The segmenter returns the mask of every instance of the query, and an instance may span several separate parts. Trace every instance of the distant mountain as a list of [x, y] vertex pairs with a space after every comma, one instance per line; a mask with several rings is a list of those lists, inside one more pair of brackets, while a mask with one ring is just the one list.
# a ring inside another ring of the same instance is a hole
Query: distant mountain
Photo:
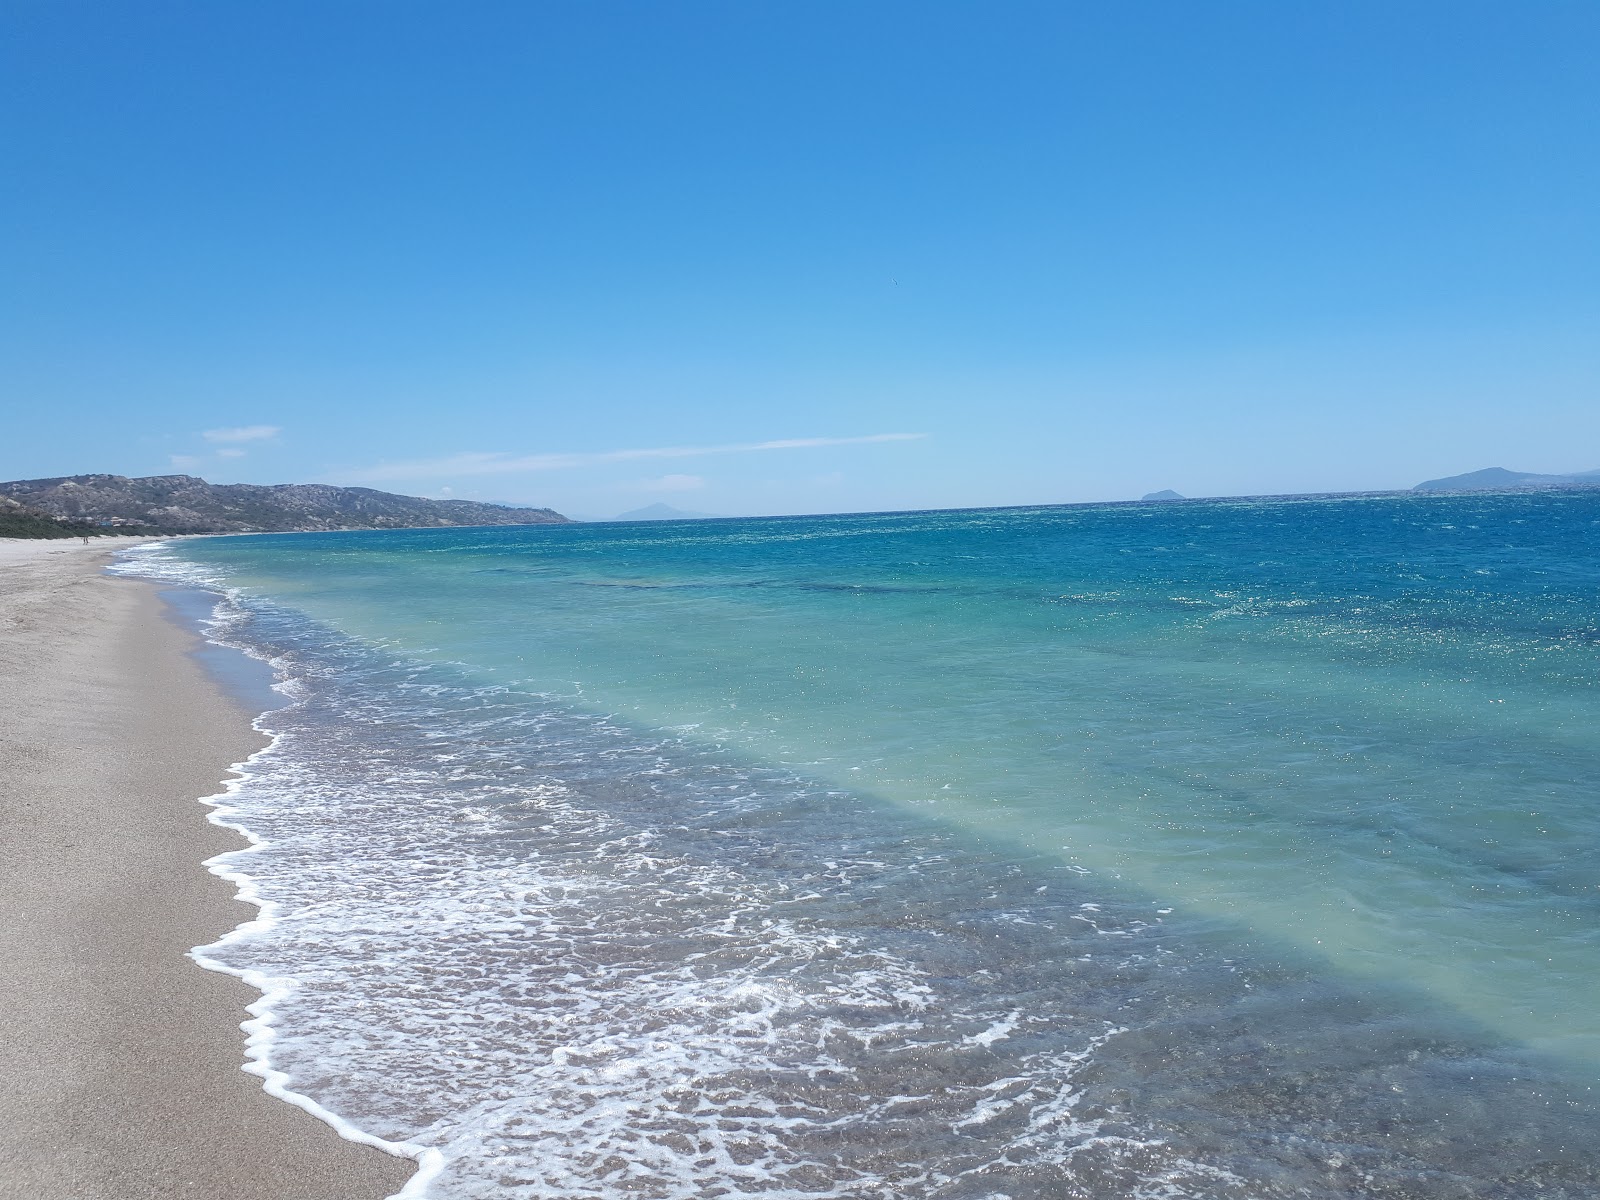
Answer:
[[393, 494], [365, 488], [346, 488], [314, 484], [250, 485], [215, 485], [188, 474], [137, 478], [98, 474], [0, 483], [0, 494], [56, 519], [89, 522], [98, 526], [129, 526], [169, 533], [263, 532], [564, 523], [568, 518], [547, 508], [522, 508], [460, 500], [434, 500]]
[[1157, 501], [1180, 500], [1186, 497], [1170, 489], [1158, 491], [1145, 494], [1142, 498], [1143, 501]]
[[656, 503], [645, 507], [620, 514], [613, 519], [619, 521], [652, 521], [702, 519], [715, 518], [716, 514], [677, 509], [663, 503]]
[[1425, 481], [1415, 486], [1412, 491], [1467, 491], [1586, 486], [1600, 486], [1600, 470], [1562, 475], [1540, 474], [1514, 471], [1499, 467], [1492, 467], [1460, 475]]

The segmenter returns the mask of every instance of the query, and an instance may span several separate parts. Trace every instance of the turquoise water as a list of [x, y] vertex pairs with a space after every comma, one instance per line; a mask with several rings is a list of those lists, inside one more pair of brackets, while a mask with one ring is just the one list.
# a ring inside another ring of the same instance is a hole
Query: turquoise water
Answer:
[[[274, 658], [302, 701], [271, 726], [285, 736], [240, 791], [240, 820], [278, 845], [243, 866], [293, 912], [350, 891], [364, 933], [347, 937], [353, 907], [297, 947], [292, 920], [229, 952], [317, 984], [281, 1009], [275, 1055], [336, 1111], [386, 1137], [441, 1147], [450, 1163], [428, 1195], [1187, 1195], [1600, 1195], [1600, 1167], [1583, 1134], [1600, 1065], [1600, 863], [1600, 492], [1104, 506], [651, 524], [271, 536], [186, 542], [146, 557], [140, 569], [226, 591], [225, 636]], [[567, 1036], [632, 1047], [614, 1090], [575, 1100]], [[508, 1002], [480, 1051], [444, 1050], [439, 1031]], [[416, 991], [384, 1001], [350, 980], [404, 958]], [[546, 933], [478, 962], [485, 933], [535, 925]], [[426, 993], [428, 978], [457, 970], [492, 987]], [[336, 1012], [364, 1005], [366, 1065]], [[611, 1103], [633, 1115], [597, 1134], [582, 1115]], [[758, 1123], [714, 1152], [700, 1142], [726, 1121]], [[442, 904], [423, 930], [381, 912]], [[626, 942], [628, 953], [587, 967], [594, 946]], [[673, 1055], [640, 1047], [670, 1026]], [[508, 879], [530, 888], [510, 918]]]

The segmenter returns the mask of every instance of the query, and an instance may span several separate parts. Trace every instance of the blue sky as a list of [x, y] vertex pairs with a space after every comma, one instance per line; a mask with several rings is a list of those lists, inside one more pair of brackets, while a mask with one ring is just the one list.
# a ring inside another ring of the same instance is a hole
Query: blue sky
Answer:
[[218, 481], [320, 481], [540, 504], [598, 516], [654, 502], [729, 514], [1118, 500], [1168, 486], [1190, 495], [1383, 488], [1494, 464], [1541, 472], [1600, 468], [1599, 5], [1583, 2], [1499, 3], [711, 3], [206, 3], [13, 0], [4, 11], [0, 294], [1, 477], [188, 471]]

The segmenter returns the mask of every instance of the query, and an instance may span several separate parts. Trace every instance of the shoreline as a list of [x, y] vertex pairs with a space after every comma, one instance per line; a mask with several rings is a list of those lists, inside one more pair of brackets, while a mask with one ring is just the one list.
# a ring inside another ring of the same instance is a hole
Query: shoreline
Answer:
[[248, 844], [238, 833], [209, 821], [200, 799], [220, 792], [231, 766], [267, 744], [248, 710], [209, 676], [194, 653], [201, 645], [161, 597], [162, 585], [103, 574], [111, 550], [150, 538], [120, 538], [90, 544], [0, 540], [0, 682], [8, 699], [0, 737], [0, 1023], [0, 1125], [9, 1130], [0, 1153], [0, 1199], [19, 1200], [131, 1200], [136, 1197], [231, 1197], [237, 1200], [380, 1200], [401, 1190], [417, 1164], [342, 1139], [329, 1125], [264, 1091], [260, 1078], [244, 1072], [246, 1007], [261, 998], [258, 990], [231, 976], [203, 969], [186, 956], [258, 914], [202, 863]]

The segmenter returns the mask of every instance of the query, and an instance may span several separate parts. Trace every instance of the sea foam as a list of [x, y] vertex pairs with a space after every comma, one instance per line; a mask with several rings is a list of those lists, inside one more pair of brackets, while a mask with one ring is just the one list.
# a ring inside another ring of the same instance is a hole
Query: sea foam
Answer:
[[[208, 590], [219, 598], [207, 635], [270, 663], [289, 704], [260, 718], [273, 743], [242, 766], [214, 812], [253, 843], [214, 862], [262, 914], [196, 959], [259, 986], [248, 1068], [349, 1135], [424, 1163], [405, 1195], [447, 1197], [843, 1196], [945, 1200], [1064, 1197], [1563, 1198], [1600, 1194], [1591, 1098], [1564, 1068], [1449, 1007], [1440, 995], [1498, 1017], [1535, 996], [1580, 1047], [1585, 1014], [1559, 999], [1594, 956], [1566, 931], [1588, 903], [1584, 731], [1594, 603], [1552, 534], [1523, 590], [1494, 547], [1430, 549], [1438, 521], [1384, 505], [1336, 505], [1352, 575], [1329, 584], [1306, 519], [1279, 506], [1188, 506], [1158, 511], [936, 514], [720, 524], [717, 530], [412, 531], [170, 544], [129, 553], [119, 570]], [[1511, 963], [1457, 952], [1468, 938]]]
[[926, 928], [937, 902], [918, 882], [949, 859], [931, 845], [887, 861], [867, 830], [853, 855], [851, 798], [521, 694], [455, 685], [448, 674], [356, 645], [239, 593], [163, 548], [127, 556], [121, 571], [217, 590], [219, 602], [207, 636], [270, 661], [293, 703], [260, 719], [272, 743], [237, 768], [211, 815], [252, 843], [209, 862], [261, 915], [192, 956], [263, 991], [247, 1027], [249, 1066], [271, 1092], [329, 1122], [345, 1137], [420, 1161], [404, 1197], [980, 1196], [1049, 1194], [1086, 1173], [1116, 1180], [1126, 1195], [1169, 1195], [1185, 1181], [1233, 1194], [1230, 1174], [1165, 1150], [1162, 1140], [1081, 1110], [1076, 1074], [1118, 1030], [1106, 1020], [961, 994], [945, 974], [957, 965], [992, 977], [981, 933]]

